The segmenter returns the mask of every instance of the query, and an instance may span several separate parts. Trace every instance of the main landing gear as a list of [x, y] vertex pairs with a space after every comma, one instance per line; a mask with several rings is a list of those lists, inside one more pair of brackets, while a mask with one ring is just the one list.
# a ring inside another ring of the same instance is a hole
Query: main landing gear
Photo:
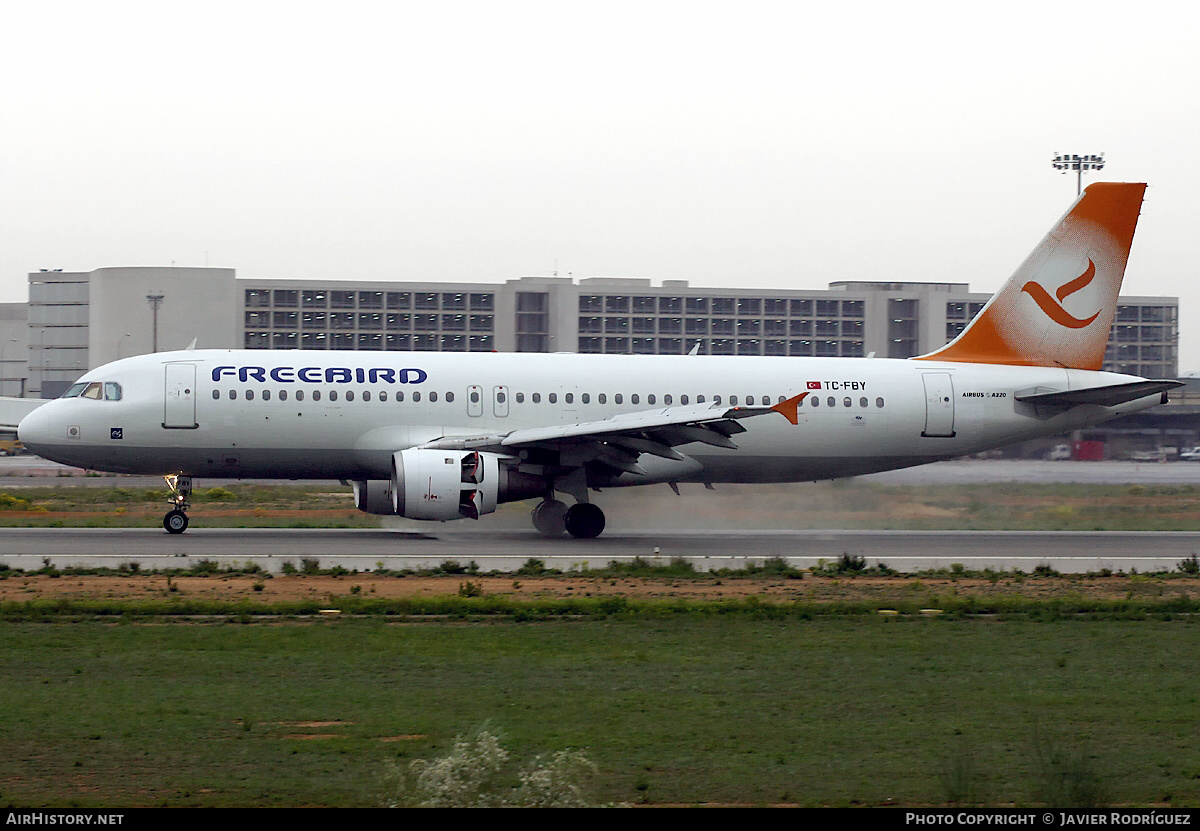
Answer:
[[549, 537], [559, 537], [565, 532], [576, 538], [589, 539], [599, 536], [605, 528], [605, 519], [602, 509], [591, 503], [580, 502], [568, 507], [562, 502], [551, 497], [544, 500], [535, 507], [531, 514], [534, 526], [542, 534]]
[[163, 527], [169, 534], [180, 534], [187, 530], [189, 522], [186, 512], [190, 505], [189, 501], [192, 490], [192, 477], [181, 475], [174, 474], [164, 477], [171, 492], [168, 501], [175, 507], [166, 513], [163, 519]]

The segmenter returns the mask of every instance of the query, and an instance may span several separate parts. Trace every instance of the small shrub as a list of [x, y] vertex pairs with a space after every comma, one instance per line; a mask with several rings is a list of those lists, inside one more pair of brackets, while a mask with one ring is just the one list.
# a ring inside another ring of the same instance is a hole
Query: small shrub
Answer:
[[[394, 764], [385, 774], [383, 802], [386, 807], [414, 806], [421, 807], [587, 807], [594, 804], [589, 797], [589, 782], [597, 773], [597, 768], [582, 752], [569, 750], [556, 752], [545, 762], [540, 755], [515, 772], [509, 764], [510, 754], [501, 745], [497, 737], [485, 729], [470, 737], [456, 736], [452, 751], [438, 759], [412, 761], [408, 767], [408, 775]], [[520, 784], [515, 788], [510, 784], [515, 780]]]
[[1040, 732], [1035, 733], [1033, 751], [1039, 775], [1035, 797], [1049, 808], [1094, 809], [1104, 807], [1106, 797], [1103, 779], [1094, 759], [1085, 748], [1070, 748], [1065, 746], [1056, 738]]
[[1200, 560], [1197, 559], [1197, 555], [1193, 554], [1191, 557], [1184, 559], [1177, 564], [1177, 569], [1182, 573], [1191, 575], [1200, 574]]
[[471, 581], [466, 581], [459, 584], [458, 593], [459, 597], [478, 597], [483, 595], [483, 590], [480, 585]]

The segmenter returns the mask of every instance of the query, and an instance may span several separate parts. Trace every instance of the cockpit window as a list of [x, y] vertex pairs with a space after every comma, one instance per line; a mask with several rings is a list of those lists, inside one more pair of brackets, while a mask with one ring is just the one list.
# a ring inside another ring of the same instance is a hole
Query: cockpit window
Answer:
[[113, 382], [105, 382], [104, 387], [104, 398], [108, 401], [120, 401], [122, 396], [122, 390], [120, 384]]
[[81, 397], [97, 400], [102, 399], [102, 384], [98, 382], [93, 382], [88, 384], [82, 393]]
[[77, 383], [71, 386], [62, 394], [61, 398], [71, 398], [78, 397], [88, 385], [81, 382], [82, 383]]

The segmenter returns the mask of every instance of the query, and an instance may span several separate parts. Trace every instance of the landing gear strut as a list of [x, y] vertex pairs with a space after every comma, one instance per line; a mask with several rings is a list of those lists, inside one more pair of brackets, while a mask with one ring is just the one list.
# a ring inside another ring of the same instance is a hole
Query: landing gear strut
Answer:
[[181, 534], [188, 528], [189, 522], [186, 512], [190, 505], [189, 501], [192, 490], [192, 477], [181, 475], [174, 474], [164, 477], [171, 493], [167, 500], [175, 507], [164, 515], [163, 526], [168, 533], [175, 534]]

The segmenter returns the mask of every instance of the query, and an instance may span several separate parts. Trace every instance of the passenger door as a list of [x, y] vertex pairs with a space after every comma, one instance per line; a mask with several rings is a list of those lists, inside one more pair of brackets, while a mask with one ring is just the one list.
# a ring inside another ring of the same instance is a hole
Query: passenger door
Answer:
[[195, 429], [199, 426], [196, 420], [196, 365], [191, 363], [167, 363], [165, 368], [164, 407], [163, 428], [172, 429]]

